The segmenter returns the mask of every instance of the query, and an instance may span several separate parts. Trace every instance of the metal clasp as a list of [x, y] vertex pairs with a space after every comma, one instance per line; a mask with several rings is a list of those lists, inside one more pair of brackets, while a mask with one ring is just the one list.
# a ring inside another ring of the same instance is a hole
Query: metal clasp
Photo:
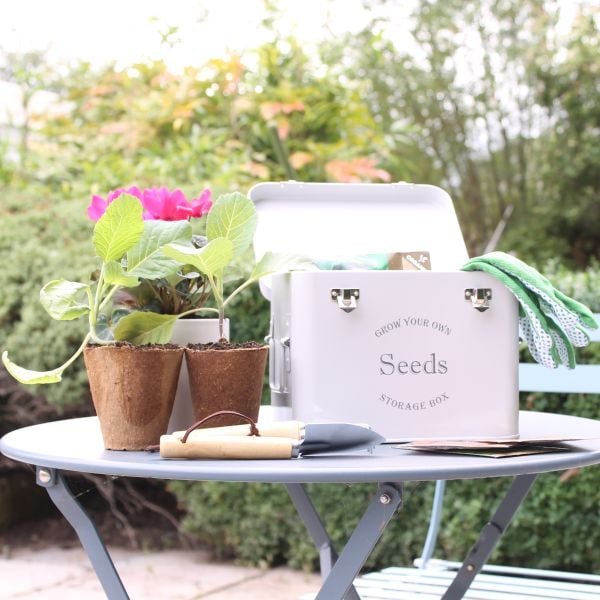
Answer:
[[492, 290], [488, 288], [469, 288], [464, 291], [465, 300], [470, 300], [474, 309], [483, 312], [490, 308], [490, 302], [492, 298]]
[[350, 312], [357, 308], [357, 303], [359, 299], [360, 295], [359, 289], [350, 288], [346, 289], [331, 289], [331, 299], [337, 302], [339, 308], [345, 312], [349, 313]]

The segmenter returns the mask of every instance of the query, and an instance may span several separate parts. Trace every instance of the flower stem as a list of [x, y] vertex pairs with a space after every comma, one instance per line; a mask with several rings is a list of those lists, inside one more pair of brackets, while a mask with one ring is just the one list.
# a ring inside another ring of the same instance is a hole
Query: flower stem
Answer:
[[103, 262], [96, 284], [96, 289], [94, 298], [90, 308], [88, 319], [89, 325], [89, 331], [87, 339], [92, 338], [95, 342], [102, 343], [102, 342], [98, 337], [96, 331], [96, 327], [98, 315], [100, 309], [101, 299], [105, 284], [104, 283], [104, 276], [105, 266]]
[[83, 351], [85, 347], [88, 343], [92, 337], [92, 333], [88, 333], [84, 338], [83, 342], [72, 357], [59, 368], [61, 372], [63, 371], [74, 362]]
[[220, 339], [224, 339], [224, 307], [225, 309], [223, 298], [223, 281], [222, 276], [213, 276], [215, 275], [207, 277], [217, 305], [217, 309], [219, 322], [219, 333]]
[[96, 291], [89, 315], [89, 338], [96, 343], [105, 345], [113, 342], [110, 340], [104, 340], [98, 337], [96, 330], [98, 315], [111, 299], [120, 286], [116, 284], [110, 287], [104, 281], [105, 264], [103, 264], [98, 278]]
[[119, 288], [121, 286], [117, 285], [114, 285], [110, 290], [102, 301], [98, 309], [98, 312], [100, 312], [112, 298], [115, 293]]
[[255, 279], [249, 279], [233, 291], [223, 303], [223, 307], [225, 308], [234, 297], [247, 287], [251, 285], [255, 282]]

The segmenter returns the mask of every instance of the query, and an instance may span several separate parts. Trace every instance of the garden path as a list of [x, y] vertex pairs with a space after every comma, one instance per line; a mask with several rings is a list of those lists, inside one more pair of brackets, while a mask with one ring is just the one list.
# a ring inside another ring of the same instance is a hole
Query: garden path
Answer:
[[[110, 552], [132, 600], [198, 600], [202, 599], [217, 600], [294, 600], [305, 594], [318, 590], [321, 577], [281, 567], [265, 570], [212, 561], [206, 552], [199, 550], [132, 551], [114, 547]], [[0, 600], [102, 600], [106, 597], [82, 549], [51, 546], [40, 549], [17, 548], [0, 555]]]

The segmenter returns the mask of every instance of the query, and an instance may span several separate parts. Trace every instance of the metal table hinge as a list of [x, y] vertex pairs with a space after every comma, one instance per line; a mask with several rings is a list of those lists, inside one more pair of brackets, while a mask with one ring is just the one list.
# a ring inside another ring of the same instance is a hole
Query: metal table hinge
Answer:
[[345, 312], [350, 312], [357, 308], [357, 303], [360, 296], [360, 292], [359, 289], [353, 288], [349, 288], [345, 289], [331, 289], [331, 299], [337, 302], [339, 308]]
[[482, 312], [490, 308], [490, 302], [492, 298], [492, 290], [488, 288], [469, 288], [464, 291], [465, 300], [470, 300], [474, 309]]

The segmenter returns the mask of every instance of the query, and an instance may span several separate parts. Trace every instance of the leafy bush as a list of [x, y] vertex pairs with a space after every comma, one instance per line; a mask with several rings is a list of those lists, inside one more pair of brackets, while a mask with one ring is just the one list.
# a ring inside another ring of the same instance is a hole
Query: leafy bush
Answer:
[[579, 300], [585, 304], [595, 313], [600, 313], [600, 262], [597, 260], [592, 260], [591, 266], [587, 269], [582, 271], [576, 271], [568, 269], [555, 260], [551, 260], [541, 267], [540, 271], [564, 293]]
[[[212, 545], [219, 556], [235, 556], [244, 563], [263, 565], [284, 562], [296, 568], [313, 569], [318, 566], [318, 555], [282, 484], [249, 484], [172, 482], [170, 486], [188, 512], [182, 524], [189, 533]], [[532, 567], [588, 571], [596, 569], [600, 559], [600, 529], [591, 526], [600, 504], [600, 469], [590, 469], [540, 475], [511, 528], [492, 557], [492, 562], [524, 565]], [[436, 556], [453, 560], [462, 560], [509, 484], [508, 478], [448, 482], [442, 525]], [[370, 569], [409, 563], [420, 554], [426, 533], [433, 491], [433, 483], [415, 484], [405, 485], [405, 500], [402, 510], [390, 523], [365, 566]], [[342, 547], [377, 486], [364, 484], [351, 486], [314, 484], [307, 488], [336, 546]], [[522, 394], [522, 408], [600, 419], [600, 397], [579, 395], [539, 394]], [[541, 270], [564, 292], [588, 303], [594, 311], [600, 311], [599, 285], [600, 271], [597, 267], [581, 273], [570, 273], [551, 263]], [[578, 362], [600, 361], [600, 350], [594, 348], [579, 352]], [[244, 323], [242, 309], [240, 305], [240, 322]]]
[[[183, 522], [184, 529], [213, 546], [218, 557], [234, 556], [242, 562], [262, 566], [285, 563], [294, 568], [313, 570], [318, 566], [318, 555], [304, 526], [297, 516], [283, 484], [240, 484], [172, 482], [168, 487], [185, 503], [188, 513]], [[391, 522], [367, 563], [368, 567], [407, 563], [415, 556], [414, 551], [424, 539], [427, 524], [423, 506], [429, 506], [431, 485], [408, 484], [405, 489], [405, 502], [403, 512]], [[342, 548], [373, 494], [377, 492], [377, 486], [365, 484], [346, 485], [308, 484], [307, 490], [321, 515], [336, 547]], [[402, 515], [411, 514], [410, 523]]]
[[[169, 486], [188, 511], [183, 523], [184, 530], [211, 545], [218, 556], [234, 556], [241, 562], [260, 566], [286, 563], [295, 568], [309, 570], [318, 568], [318, 555], [303, 524], [297, 516], [283, 484], [252, 484], [172, 482]], [[594, 571], [600, 559], [600, 529], [591, 526], [600, 500], [600, 469], [589, 469], [540, 475], [522, 508], [492, 558], [492, 562], [541, 568]], [[510, 482], [507, 478], [448, 482], [441, 531], [435, 557], [462, 561], [483, 526], [491, 516], [491, 508], [497, 505]], [[377, 569], [392, 565], [408, 565], [420, 554], [426, 533], [433, 492], [433, 483], [406, 484], [403, 508], [390, 523], [366, 564], [366, 569]], [[310, 484], [307, 489], [336, 547], [342, 548], [376, 489], [375, 485], [343, 485]], [[575, 395], [544, 404], [544, 409], [600, 419], [600, 404], [593, 404]]]
[[[295, 568], [317, 569], [318, 555], [304, 526], [297, 516], [282, 484], [241, 484], [172, 482], [170, 488], [184, 504], [188, 512], [183, 522], [184, 529], [204, 542], [211, 544], [218, 556], [234, 556], [243, 563], [265, 566], [284, 562]], [[584, 469], [571, 472], [569, 477], [561, 473], [542, 474], [492, 558], [492, 562], [542, 568], [588, 571], [595, 570], [599, 560], [600, 531], [589, 526], [600, 500], [600, 469]], [[481, 528], [491, 516], [491, 510], [500, 500], [509, 483], [507, 478], [448, 482], [441, 532], [436, 552], [437, 557], [462, 561]], [[403, 508], [390, 523], [365, 565], [368, 570], [394, 565], [408, 565], [420, 554], [426, 533], [433, 490], [433, 483], [419, 484], [406, 484]], [[345, 485], [310, 484], [307, 488], [337, 548], [342, 548], [376, 489], [376, 485]], [[595, 415], [586, 414], [600, 419], [600, 408]]]
[[[196, 187], [208, 181], [215, 191], [246, 189], [259, 180], [294, 178], [306, 181], [413, 180], [445, 185], [453, 194], [467, 239], [478, 248], [496, 222], [504, 203], [498, 191], [509, 189], [508, 203], [520, 205], [503, 241], [527, 260], [556, 256], [565, 261], [577, 250], [575, 264], [586, 265], [595, 232], [593, 214], [597, 170], [597, 103], [592, 102], [596, 73], [588, 69], [590, 44], [575, 50], [569, 62], [544, 60], [565, 73], [545, 70], [544, 105], [554, 105], [563, 135], [554, 136], [551, 127], [541, 138], [529, 140], [531, 129], [524, 129], [485, 159], [469, 131], [482, 116], [501, 124], [510, 106], [494, 100], [497, 96], [455, 87], [452, 72], [436, 65], [452, 64], [458, 41], [437, 46], [437, 39], [421, 39], [431, 63], [422, 65], [397, 50], [381, 36], [380, 28], [368, 22], [364, 34], [321, 47], [323, 64], [316, 67], [295, 40], [279, 40], [259, 48], [256, 70], [247, 69], [239, 57], [212, 60], [201, 68], [190, 68], [175, 78], [160, 61], [95, 72], [83, 63], [51, 87], [72, 107], [68, 113], [39, 116], [35, 139], [18, 175], [6, 157], [6, 142], [0, 140], [0, 182], [25, 192], [3, 191], [0, 226], [0, 347], [9, 347], [15, 360], [44, 370], [63, 362], [81, 338], [80, 324], [54, 323], [33, 298], [43, 283], [71, 267], [73, 280], [84, 278], [94, 266], [83, 197], [127, 184]], [[295, 566], [314, 567], [316, 555], [281, 486], [177, 483], [172, 486], [189, 511], [185, 526], [226, 553], [234, 546], [242, 560], [259, 563], [286, 560]], [[558, 564], [557, 550], [586, 527], [585, 503], [599, 500], [596, 470], [590, 469], [561, 482], [559, 475], [543, 475], [498, 554], [499, 560], [518, 559], [539, 543], [539, 565]], [[460, 559], [473, 539], [464, 532], [476, 530], [487, 517], [487, 508], [506, 480], [451, 483], [440, 546], [444, 555]], [[404, 512], [411, 514], [410, 528], [400, 514], [386, 531], [369, 564], [405, 563], [418, 554], [425, 532], [431, 484], [409, 486]], [[332, 535], [338, 543], [346, 537], [370, 494], [370, 486], [320, 486], [309, 486], [319, 508], [325, 509]], [[268, 327], [268, 303], [255, 291], [237, 299], [230, 313], [233, 339], [263, 339]], [[545, 272], [565, 291], [600, 311], [600, 266], [583, 274], [568, 274], [553, 262]], [[61, 385], [39, 389], [55, 404], [78, 402], [88, 390], [81, 361]], [[530, 396], [522, 400], [530, 409], [563, 410], [596, 417], [594, 400]], [[598, 560], [598, 541], [592, 529], [583, 546], [572, 543], [569, 561], [582, 570]], [[421, 2], [414, 26], [424, 35], [438, 30], [448, 14]], [[501, 55], [508, 66], [517, 57], [547, 57], [547, 52], [514, 50], [538, 38], [519, 39], [513, 27], [509, 46]], [[546, 153], [529, 151], [530, 165], [521, 171], [523, 152], [549, 146], [549, 162], [543, 170], [535, 168]], [[470, 17], [480, 5], [472, 2], [466, 12], [460, 3], [448, 10]], [[533, 70], [536, 64], [526, 64], [521, 76], [544, 84]], [[578, 149], [577, 162], [563, 160], [566, 148]], [[585, 244], [578, 243], [581, 217], [586, 225]], [[497, 83], [489, 75], [482, 89], [492, 92]], [[523, 105], [540, 114], [534, 97]], [[546, 524], [550, 510], [555, 521], [551, 533]], [[443, 94], [459, 102], [439, 102]], [[481, 18], [466, 24], [480, 29]], [[583, 129], [593, 134], [581, 143]], [[546, 171], [558, 179], [548, 183]], [[539, 29], [541, 40], [552, 38]], [[45, 199], [50, 189], [56, 202]], [[580, 46], [581, 34], [572, 38]]]
[[[14, 193], [5, 196], [5, 211], [0, 222], [0, 256], [4, 266], [0, 273], [0, 345], [10, 349], [16, 360], [45, 370], [58, 364], [72, 352], [81, 336], [77, 322], [71, 327], [52, 321], [34, 299], [41, 285], [68, 267], [72, 279], [85, 278], [95, 266], [89, 240], [91, 225], [85, 217], [85, 201], [75, 200], [53, 203], [36, 194]], [[171, 483], [171, 488], [188, 510], [184, 528], [214, 545], [217, 554], [235, 554], [241, 561], [262, 564], [284, 562], [306, 569], [317, 566], [317, 554], [282, 485], [197, 483]], [[589, 517], [600, 499], [600, 471], [586, 468], [567, 478], [558, 473], [541, 476], [494, 557], [495, 562], [527, 564], [547, 568], [592, 569], [599, 559], [600, 534], [589, 528]], [[474, 539], [475, 533], [489, 516], [489, 510], [508, 483], [506, 479], [449, 483], [438, 556], [461, 559]], [[370, 569], [392, 564], [407, 564], [419, 553], [425, 535], [433, 485], [407, 485], [404, 509], [392, 522], [368, 562]], [[341, 547], [376, 487], [367, 485], [340, 486], [310, 485], [309, 490], [317, 506], [327, 517], [326, 523], [336, 544]], [[269, 305], [256, 288], [238, 297], [231, 307], [232, 339], [262, 339], [268, 331]], [[600, 267], [581, 272], [569, 272], [552, 262], [540, 268], [561, 290], [589, 304], [592, 309], [600, 312]], [[569, 413], [600, 419], [600, 404], [595, 400], [577, 395], [567, 396], [529, 394], [522, 399], [528, 409]], [[61, 405], [80, 401], [88, 391], [82, 363], [78, 363], [60, 385], [40, 388], [50, 402]], [[567, 544], [572, 549], [566, 557], [559, 550]], [[597, 350], [580, 353], [582, 361]], [[537, 562], [532, 564], [533, 546]]]
[[[19, 205], [19, 211], [12, 214], [3, 214], [0, 220], [0, 259], [3, 266], [0, 270], [0, 348], [9, 348], [16, 361], [35, 369], [46, 370], [59, 365], [71, 355], [82, 339], [82, 322], [60, 323], [52, 320], [36, 299], [43, 284], [60, 274], [75, 280], [82, 278], [87, 279], [95, 267], [90, 239], [91, 225], [85, 215], [85, 203], [76, 200], [55, 203], [42, 197], [19, 193], [7, 195], [7, 205]], [[87, 392], [87, 383], [82, 362], [76, 364], [61, 385], [27, 390], [31, 392], [44, 394], [50, 402], [60, 405], [80, 402]]]

